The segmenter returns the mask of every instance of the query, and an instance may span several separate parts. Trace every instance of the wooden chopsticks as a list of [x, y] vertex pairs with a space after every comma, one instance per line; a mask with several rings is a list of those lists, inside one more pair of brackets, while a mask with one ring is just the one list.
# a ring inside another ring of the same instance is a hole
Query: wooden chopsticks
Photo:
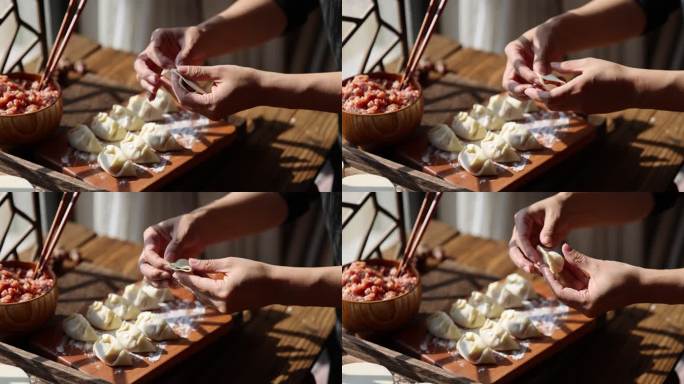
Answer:
[[419, 33], [415, 41], [409, 56], [405, 70], [402, 76], [401, 84], [401, 88], [404, 88], [413, 75], [417, 67], [435, 28], [436, 24], [444, 9], [447, 2], [447, 0], [431, 0], [427, 11], [420, 28]]
[[37, 264], [34, 273], [34, 277], [38, 278], [47, 264], [52, 255], [54, 249], [61, 235], [67, 220], [81, 192], [75, 192], [73, 193], [65, 193], [63, 194], [59, 204], [58, 209], [52, 223], [48, 234], [41, 250], [39, 262]]
[[401, 275], [410, 262], [418, 246], [431, 219], [434, 210], [442, 195], [442, 192], [427, 192], [425, 197], [422, 203], [408, 241], [405, 248], [399, 271], [399, 275]]
[[[78, 7], [76, 4], [76, 0], [70, 0], [69, 4], [58, 33], [52, 48], [45, 68], [41, 78], [40, 87], [42, 89], [50, 78], [63, 54], [67, 44], [72, 34], [86, 4], [88, 0], [79, 0]], [[71, 17], [71, 20], [67, 28], [67, 20]]]

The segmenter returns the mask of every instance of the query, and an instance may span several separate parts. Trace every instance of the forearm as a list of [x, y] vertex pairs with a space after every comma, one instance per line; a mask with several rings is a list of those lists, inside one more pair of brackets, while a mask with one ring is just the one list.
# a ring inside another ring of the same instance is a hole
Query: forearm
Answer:
[[262, 94], [260, 99], [264, 105], [283, 108], [316, 110], [336, 113], [340, 111], [341, 105], [340, 87], [341, 81], [341, 72], [303, 74], [285, 74], [263, 71], [259, 71], [257, 75], [258, 86]]
[[673, 269], [661, 270], [641, 268], [636, 268], [636, 279], [638, 286], [633, 289], [635, 297], [632, 303], [653, 303], [676, 304], [684, 303], [684, 269]]
[[621, 224], [642, 219], [648, 215], [653, 208], [653, 196], [649, 193], [638, 193], [561, 193], [555, 196], [562, 200], [562, 213], [573, 228], [577, 228], [604, 225], [610, 225]]
[[654, 109], [676, 111], [684, 111], [684, 71], [651, 70], [634, 68], [629, 68], [628, 72], [633, 80], [635, 85], [635, 99], [633, 107], [645, 109]]
[[341, 273], [341, 267], [337, 266], [327, 267], [308, 268], [294, 267], [271, 266], [270, 279], [274, 284], [273, 289], [275, 295], [273, 304], [312, 306], [340, 307]]

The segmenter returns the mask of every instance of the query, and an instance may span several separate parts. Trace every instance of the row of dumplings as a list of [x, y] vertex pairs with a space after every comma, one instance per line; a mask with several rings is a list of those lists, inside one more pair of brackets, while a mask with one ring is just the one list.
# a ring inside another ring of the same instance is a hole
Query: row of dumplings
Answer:
[[[85, 317], [78, 313], [71, 314], [62, 322], [63, 329], [67, 336], [73, 339], [84, 342], [93, 342], [93, 352], [104, 363], [111, 366], [124, 366], [133, 364], [133, 357], [130, 353], [146, 353], [153, 352], [157, 349], [153, 342], [180, 338], [164, 319], [157, 314], [146, 311], [159, 308], [159, 303], [174, 300], [173, 296], [168, 289], [160, 289], [147, 285], [139, 287], [135, 284], [126, 285], [123, 295], [110, 293], [104, 302], [100, 301], [93, 302], [88, 308]], [[96, 329], [103, 333], [98, 334]]]
[[517, 340], [534, 338], [544, 336], [529, 318], [522, 312], [512, 309], [523, 307], [523, 301], [537, 297], [529, 281], [517, 273], [509, 274], [504, 280], [489, 284], [485, 293], [474, 291], [468, 299], [458, 299], [451, 307], [448, 314], [442, 311], [433, 312], [427, 319], [426, 323], [428, 332], [437, 338], [449, 340], [457, 340], [456, 347], [460, 355], [468, 361], [474, 364], [496, 364], [496, 359], [493, 351], [505, 351], [520, 350], [520, 345]]
[[176, 112], [177, 108], [170, 94], [163, 90], [159, 90], [155, 99], [151, 102], [143, 95], [135, 95], [130, 98], [126, 107], [119, 105], [114, 105], [109, 113], [101, 112], [96, 115], [91, 122], [90, 126], [80, 124], [67, 131], [67, 138], [71, 147], [82, 152], [98, 154], [98, 163], [103, 170], [115, 177], [137, 176], [137, 170], [136, 164], [153, 164], [162, 161], [156, 152], [169, 152], [183, 149], [167, 127], [153, 122], [147, 122], [161, 119], [164, 113]]
[[[529, 151], [543, 148], [526, 126], [512, 120], [518, 120], [522, 118], [524, 113], [534, 112], [538, 109], [532, 100], [521, 101], [511, 97], [498, 94], [489, 98], [487, 105], [475, 104], [469, 112], [459, 112], [453, 119], [450, 125], [444, 124], [439, 124], [431, 128], [427, 134], [429, 142], [435, 147], [444, 151], [459, 153], [458, 160], [462, 167], [471, 174], [478, 176], [489, 176], [498, 174], [494, 162], [505, 163], [512, 163], [520, 161], [520, 156], [517, 151]], [[470, 142], [464, 146], [460, 139], [474, 142], [479, 140], [479, 145]]]

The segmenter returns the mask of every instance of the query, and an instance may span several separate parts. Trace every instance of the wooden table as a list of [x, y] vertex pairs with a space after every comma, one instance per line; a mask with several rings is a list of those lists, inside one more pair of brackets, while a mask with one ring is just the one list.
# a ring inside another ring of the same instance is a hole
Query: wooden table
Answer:
[[[309, 372], [322, 350], [322, 346], [335, 327], [335, 311], [331, 308], [309, 307], [289, 307], [273, 305], [254, 312], [246, 323], [233, 330], [210, 347], [194, 355], [161, 376], [158, 380], [165, 383], [218, 382], [225, 377], [236, 382], [254, 383], [271, 382], [301, 382], [309, 378]], [[66, 249], [78, 248], [86, 263], [109, 269], [126, 278], [122, 283], [142, 279], [136, 263], [142, 249], [141, 245], [97, 235], [90, 230], [77, 224], [68, 223], [59, 244]], [[37, 383], [79, 383], [92, 382], [90, 377], [73, 369], [45, 359], [28, 350], [26, 340], [31, 336], [11, 337], [0, 332], [0, 363], [18, 365], [35, 378]], [[68, 312], [76, 310], [93, 299], [86, 298], [80, 301], [59, 299], [57, 312]], [[85, 293], [89, 288], [82, 287]]]
[[[196, 190], [211, 191], [244, 190], [301, 191], [310, 189], [327, 156], [339, 134], [337, 114], [303, 110], [295, 110], [267, 107], [257, 107], [236, 114], [247, 119], [248, 124], [238, 139], [225, 151], [187, 173], [172, 184], [165, 186], [163, 190]], [[83, 60], [89, 71], [104, 79], [113, 81], [137, 91], [142, 91], [137, 82], [133, 66], [136, 55], [103, 47], [84, 37], [75, 34], [70, 41], [63, 58], [73, 61]], [[0, 152], [0, 171], [25, 178], [42, 190], [63, 190], [94, 189], [78, 180], [37, 164], [28, 150], [9, 153]]]
[[[529, 371], [520, 378], [518, 382], [531, 383], [664, 383], [684, 350], [684, 305], [636, 304], [608, 314], [605, 325]], [[448, 225], [437, 221], [432, 221], [425, 234], [424, 243], [430, 247], [441, 246], [446, 255], [465, 267], [478, 269], [484, 274], [501, 278], [517, 269], [507, 255], [507, 246], [505, 242], [484, 239], [458, 233]], [[344, 362], [369, 361], [384, 365], [394, 373], [399, 383], [404, 383], [408, 379], [433, 382], [430, 371], [438, 368], [389, 349], [369, 354], [354, 345], [346, 333], [343, 337]], [[411, 369], [403, 361], [410, 360], [422, 369]]]
[[[678, 172], [684, 164], [684, 114], [664, 111], [631, 109], [606, 115], [608, 122], [606, 136], [573, 158], [559, 165], [551, 172], [521, 188], [525, 190], [614, 191], [662, 191], [671, 187]], [[481, 84], [482, 90], [501, 91], [501, 80], [506, 61], [505, 56], [462, 47], [459, 43], [443, 36], [435, 35], [430, 41], [424, 57], [432, 61], [442, 60], [449, 72], [455, 74], [464, 80]], [[392, 152], [371, 154], [344, 144], [343, 157], [349, 167], [345, 171], [345, 175], [363, 172], [379, 174], [389, 179], [394, 183], [410, 190], [456, 190], [455, 186], [435, 177], [402, 164]], [[423, 124], [433, 125], [442, 121], [444, 114], [432, 109], [430, 100], [426, 100]], [[444, 87], [449, 85], [440, 84], [440, 76], [432, 72], [429, 87]], [[396, 65], [388, 67], [389, 71], [397, 71]], [[478, 93], [477, 88], [463, 90]]]

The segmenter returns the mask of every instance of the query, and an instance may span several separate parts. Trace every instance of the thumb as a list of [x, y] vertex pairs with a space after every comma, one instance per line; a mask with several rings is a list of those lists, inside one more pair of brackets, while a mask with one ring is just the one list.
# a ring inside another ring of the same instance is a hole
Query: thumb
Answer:
[[183, 76], [193, 80], [215, 80], [220, 78], [217, 67], [205, 66], [190, 66], [182, 65], [177, 67], [178, 72]]
[[562, 251], [565, 261], [570, 264], [587, 273], [591, 271], [595, 265], [596, 260], [580, 252], [575, 250], [566, 243], [562, 245]]
[[216, 272], [220, 271], [223, 272], [227, 271], [230, 265], [229, 258], [219, 259], [211, 259], [205, 260], [193, 258], [189, 259], [189, 263], [192, 268], [193, 272], [202, 272], [206, 273], [211, 272]]
[[556, 233], [558, 220], [558, 216], [555, 211], [549, 209], [545, 210], [544, 224], [542, 229], [539, 235], [539, 240], [545, 247], [549, 248], [553, 247], [557, 237], [558, 237]]
[[550, 63], [551, 68], [552, 68], [558, 72], [572, 74], [581, 74], [586, 67], [587, 63], [585, 59], [576, 59], [574, 60], [569, 60], [561, 62], [554, 62]]
[[172, 262], [178, 260], [182, 255], [183, 241], [177, 237], [173, 237], [169, 242], [166, 247], [164, 251], [164, 259]]

